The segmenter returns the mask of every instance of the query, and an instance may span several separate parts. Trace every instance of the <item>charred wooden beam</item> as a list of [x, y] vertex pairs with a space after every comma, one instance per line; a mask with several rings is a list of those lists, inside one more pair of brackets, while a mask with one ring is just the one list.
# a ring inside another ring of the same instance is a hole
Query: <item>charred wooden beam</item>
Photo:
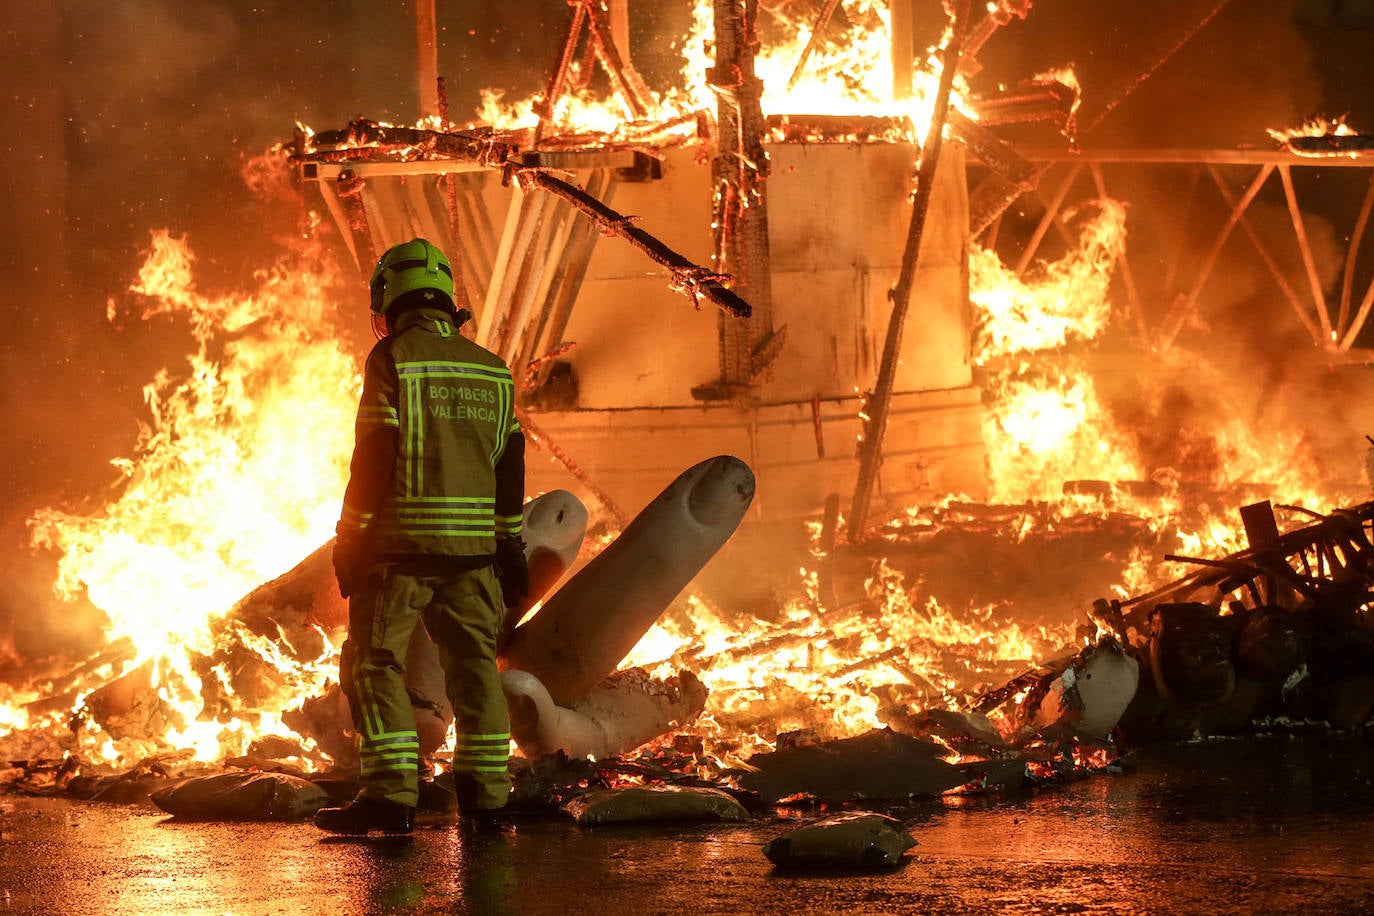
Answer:
[[835, 11], [839, 4], [839, 0], [826, 0], [825, 5], [821, 8], [808, 40], [800, 55], [787, 84], [787, 91], [793, 90], [801, 78], [810, 57], [825, 31]]
[[570, 66], [581, 38], [587, 15], [587, 6], [582, 3], [570, 3], [572, 16], [563, 47], [556, 61], [545, 90], [543, 97], [534, 104], [533, 109], [538, 119], [533, 131], [533, 143], [537, 145], [547, 123], [552, 117], [556, 103], [562, 96], [565, 87]]
[[1352, 134], [1330, 134], [1318, 136], [1301, 136], [1288, 139], [1285, 143], [1285, 147], [1296, 155], [1319, 158], [1334, 157], [1354, 158], [1374, 151], [1374, 135]]
[[300, 163], [337, 161], [358, 158], [362, 147], [368, 147], [406, 153], [409, 158], [420, 158], [427, 154], [472, 161], [480, 165], [490, 167], [503, 165], [515, 150], [514, 145], [502, 139], [493, 131], [438, 131], [382, 125], [367, 119], [355, 119], [343, 130], [316, 134], [313, 141], [315, 150], [293, 155], [289, 161]]
[[595, 222], [606, 234], [621, 237], [646, 254], [653, 260], [671, 272], [673, 289], [688, 293], [694, 300], [704, 297], [734, 317], [748, 318], [752, 313], [751, 305], [723, 284], [729, 276], [697, 265], [671, 249], [657, 238], [633, 225], [633, 219], [614, 210], [576, 186], [538, 169], [512, 167], [520, 182], [563, 198]]
[[1034, 178], [1038, 175], [1039, 166], [1024, 158], [1009, 144], [997, 136], [980, 121], [974, 121], [955, 109], [948, 111], [949, 134], [951, 139], [959, 143], [995, 173], [1027, 190], [1035, 188]]
[[1078, 101], [1079, 94], [1074, 88], [1057, 81], [1027, 81], [1005, 90], [976, 94], [969, 100], [978, 114], [979, 123], [988, 127], [1017, 123], [1052, 122], [1062, 129], [1067, 125]]
[[909, 135], [911, 128], [910, 120], [906, 117], [886, 116], [857, 116], [790, 113], [766, 116], [765, 123], [771, 136], [787, 142], [813, 142], [840, 141], [845, 142], [904, 139]]
[[758, 0], [716, 0], [714, 30], [716, 59], [706, 78], [718, 99], [718, 145], [712, 165], [718, 269], [735, 277], [736, 288], [754, 304], [747, 323], [719, 320], [719, 359], [721, 375], [717, 386], [705, 386], [692, 391], [695, 397], [712, 397], [714, 389], [743, 392], [753, 381], [756, 347], [772, 334], [771, 275], [766, 189], [769, 166], [763, 143], [765, 127], [761, 104], [763, 86], [753, 67], [758, 44], [755, 28]]
[[985, 43], [998, 29], [1007, 24], [1014, 18], [1025, 19], [1031, 10], [1032, 0], [997, 0], [993, 3], [989, 3], [987, 14], [975, 25], [970, 28], [965, 44], [965, 55], [960, 67], [961, 72], [967, 75], [976, 74], [980, 68], [975, 57]]
[[599, 61], [624, 102], [632, 120], [642, 120], [647, 112], [648, 101], [651, 96], [641, 77], [630, 62], [628, 56], [615, 40], [608, 12], [599, 0], [579, 0], [587, 6], [589, 15], [589, 39]]
[[572, 62], [580, 45], [584, 47], [582, 66], [584, 80], [592, 60], [599, 62], [632, 120], [642, 120], [646, 115], [651, 94], [628, 58], [628, 24], [625, 6], [621, 2], [609, 10], [597, 0], [570, 0], [571, 18], [563, 46], [552, 71], [543, 96], [533, 107], [538, 119], [533, 132], [533, 143], [538, 143], [568, 85]]
[[[996, 221], [1016, 199], [1029, 189], [1022, 184], [1012, 181], [994, 171], [985, 177], [969, 195], [969, 211], [970, 235], [976, 237]], [[1049, 168], [1048, 164], [1041, 164], [1026, 182], [1033, 188]]]
[[[695, 302], [704, 297], [734, 318], [747, 318], [755, 311], [747, 301], [725, 285], [732, 277], [694, 264], [652, 235], [634, 226], [631, 218], [614, 210], [575, 185], [546, 173], [538, 167], [524, 165], [515, 155], [516, 147], [489, 131], [442, 132], [382, 126], [362, 118], [351, 123], [346, 130], [315, 135], [316, 150], [292, 155], [289, 160], [308, 168], [324, 162], [345, 162], [364, 158], [365, 150], [466, 160], [486, 168], [500, 168], [520, 181], [521, 187], [532, 187], [556, 195], [593, 220], [604, 234], [622, 237], [671, 272], [673, 289], [687, 293]], [[360, 264], [370, 260], [361, 256], [370, 250], [376, 256], [361, 203], [351, 209], [349, 196], [361, 193], [361, 179], [350, 176], [345, 183], [344, 170], [337, 189], [355, 236], [366, 244], [358, 244]], [[765, 283], [760, 292], [766, 296]]]

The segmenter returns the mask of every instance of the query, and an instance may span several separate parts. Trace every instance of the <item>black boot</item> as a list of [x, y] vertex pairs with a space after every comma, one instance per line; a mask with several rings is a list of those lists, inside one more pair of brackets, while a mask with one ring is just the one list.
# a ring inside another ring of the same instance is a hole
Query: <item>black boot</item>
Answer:
[[315, 815], [314, 824], [321, 829], [336, 833], [359, 835], [375, 830], [390, 834], [403, 834], [412, 832], [414, 821], [414, 808], [397, 802], [359, 795], [343, 807], [321, 808]]
[[475, 809], [459, 813], [459, 826], [462, 831], [470, 833], [498, 833], [502, 831], [504, 822], [502, 817], [504, 809]]

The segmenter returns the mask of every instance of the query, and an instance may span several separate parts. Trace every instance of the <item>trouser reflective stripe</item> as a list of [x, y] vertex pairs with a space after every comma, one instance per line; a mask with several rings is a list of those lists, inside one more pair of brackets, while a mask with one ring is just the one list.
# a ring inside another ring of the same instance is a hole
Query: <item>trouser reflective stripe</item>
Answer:
[[403, 767], [419, 767], [419, 745], [417, 733], [412, 732], [393, 736], [377, 737], [364, 735], [360, 752], [361, 772], [366, 775]]
[[[506, 764], [510, 727], [507, 707], [495, 661], [496, 640], [505, 612], [494, 570], [488, 567], [474, 571], [438, 590], [433, 603], [424, 611], [424, 621], [434, 639], [447, 680], [446, 691], [454, 711], [457, 739], [454, 756], [455, 788], [460, 809], [490, 809], [503, 807], [510, 793], [510, 780]], [[478, 751], [482, 760], [469, 756]]]
[[413, 710], [404, 681], [402, 662], [419, 614], [418, 604], [426, 596], [410, 578], [391, 575], [387, 566], [375, 566], [350, 604], [349, 641], [340, 669], [356, 730], [360, 737], [360, 770], [362, 793], [413, 806], [418, 800], [419, 745]]
[[506, 735], [480, 735], [459, 737], [454, 756], [454, 770], [462, 772], [498, 772], [508, 766], [510, 736]]
[[437, 647], [459, 738], [455, 752], [455, 789], [460, 809], [492, 809], [504, 806], [511, 790], [507, 763], [510, 723], [495, 661], [496, 638], [505, 613], [494, 571], [488, 567], [439, 576], [401, 574], [392, 566], [376, 566], [350, 603], [349, 639], [344, 650], [340, 676], [361, 741], [360, 756], [363, 793], [411, 805], [418, 799], [419, 742], [401, 665], [419, 614]]

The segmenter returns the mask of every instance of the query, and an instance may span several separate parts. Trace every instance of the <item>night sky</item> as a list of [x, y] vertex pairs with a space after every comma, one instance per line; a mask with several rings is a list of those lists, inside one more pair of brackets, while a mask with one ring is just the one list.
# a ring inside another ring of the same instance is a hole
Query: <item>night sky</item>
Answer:
[[[51, 560], [29, 550], [23, 522], [39, 506], [102, 503], [116, 478], [108, 462], [131, 451], [144, 410], [141, 390], [159, 367], [183, 365], [190, 335], [170, 320], [113, 324], [105, 318], [109, 297], [123, 297], [155, 228], [189, 235], [203, 287], [227, 286], [270, 259], [279, 236], [292, 230], [294, 213], [263, 209], [239, 178], [243, 159], [289, 138], [296, 121], [327, 130], [360, 115], [405, 123], [417, 116], [409, 6], [389, 0], [284, 3], [217, 0], [8, 0], [0, 14], [5, 44], [0, 66], [5, 177], [0, 224], [8, 302], [0, 321], [0, 379], [7, 432], [0, 444], [7, 485], [0, 530], [14, 572], [0, 586], [0, 658], [80, 650], [94, 637], [94, 617], [50, 611]], [[1222, 147], [1270, 145], [1263, 128], [1294, 124], [1310, 116], [1349, 114], [1352, 125], [1374, 130], [1369, 92], [1374, 3], [1343, 0], [1232, 0], [1221, 14], [1084, 138], [1084, 144]], [[1029, 20], [1008, 25], [984, 48], [975, 89], [1073, 62], [1086, 88], [1084, 111], [1091, 116], [1181, 39], [1217, 0], [1036, 0]], [[440, 72], [447, 79], [455, 120], [474, 110], [481, 87], [504, 87], [516, 98], [541, 89], [561, 42], [569, 7], [561, 0], [475, 4], [440, 1]], [[635, 60], [652, 86], [663, 87], [677, 67], [675, 41], [689, 21], [686, 0], [631, 1]], [[923, 0], [917, 5], [930, 23], [939, 3]]]

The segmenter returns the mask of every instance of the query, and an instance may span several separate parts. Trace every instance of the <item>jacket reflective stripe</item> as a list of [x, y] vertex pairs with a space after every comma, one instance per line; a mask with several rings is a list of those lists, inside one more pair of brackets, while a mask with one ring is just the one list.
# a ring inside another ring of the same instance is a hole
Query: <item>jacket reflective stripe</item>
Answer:
[[373, 425], [378, 425], [399, 427], [400, 423], [398, 413], [394, 407], [362, 406], [358, 412], [355, 426], [362, 427]]
[[360, 531], [369, 528], [374, 519], [374, 513], [357, 511], [345, 504], [342, 511], [339, 526], [339, 530], [351, 529]]
[[386, 462], [390, 480], [378, 480], [374, 502], [358, 504], [374, 514], [364, 518], [360, 509], [340, 519], [340, 531], [367, 530], [369, 547], [380, 554], [491, 555], [498, 536], [518, 535], [524, 528], [519, 503], [509, 495], [523, 491], [522, 481], [512, 481], [511, 469], [524, 463], [506, 455], [508, 441], [524, 443], [514, 408], [515, 384], [507, 365], [496, 355], [456, 334], [442, 335], [444, 316], [423, 308], [402, 316], [392, 336], [379, 343], [369, 355], [357, 423], [356, 453], [365, 436], [394, 435], [395, 449]]

